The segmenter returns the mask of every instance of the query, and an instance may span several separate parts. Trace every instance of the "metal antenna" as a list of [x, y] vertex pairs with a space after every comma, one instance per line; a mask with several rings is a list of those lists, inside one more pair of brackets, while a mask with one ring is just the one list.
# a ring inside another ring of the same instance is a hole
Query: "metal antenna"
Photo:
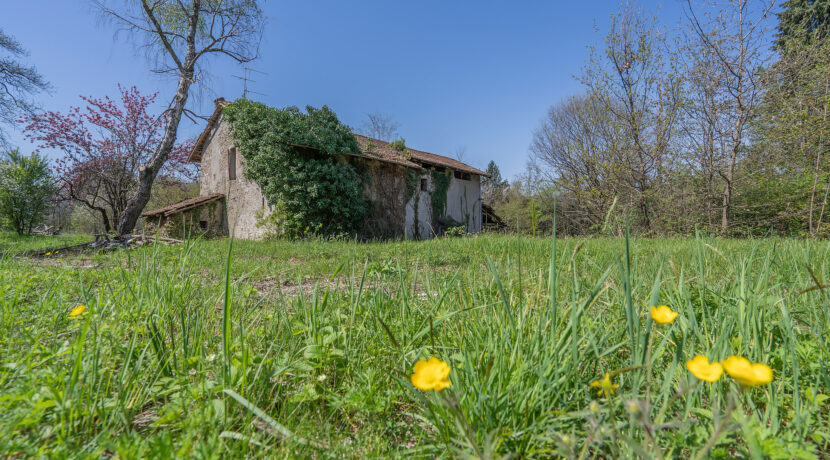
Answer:
[[243, 81], [243, 93], [242, 98], [247, 100], [247, 94], [250, 93], [259, 95], [264, 97], [268, 95], [261, 93], [254, 91], [248, 89], [248, 82], [254, 83], [257, 81], [250, 78], [249, 74], [252, 72], [258, 73], [264, 75], [268, 75], [267, 73], [248, 67], [243, 67], [243, 76], [231, 75], [235, 78], [239, 79]]

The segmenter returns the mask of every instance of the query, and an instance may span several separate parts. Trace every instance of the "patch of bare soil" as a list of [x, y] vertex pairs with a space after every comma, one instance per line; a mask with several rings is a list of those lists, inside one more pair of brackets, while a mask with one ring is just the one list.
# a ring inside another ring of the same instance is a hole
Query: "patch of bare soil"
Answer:
[[[300, 281], [288, 279], [282, 280], [275, 277], [270, 277], [252, 282], [252, 286], [261, 296], [282, 296], [291, 298], [300, 296], [309, 297], [315, 293], [322, 294], [327, 290], [340, 292], [360, 289], [360, 279], [349, 280], [345, 277], [339, 277], [332, 279], [323, 279], [307, 278]], [[383, 290], [386, 294], [391, 295], [400, 290], [400, 284], [396, 282], [365, 281], [363, 285], [363, 291]], [[414, 288], [410, 287], [410, 294], [415, 294], [420, 300], [428, 297], [420, 284], [416, 284]]]
[[27, 259], [29, 263], [40, 266], [49, 267], [68, 267], [76, 269], [96, 269], [104, 266], [100, 263], [96, 263], [87, 258], [64, 258], [57, 256], [46, 256], [48, 257], [36, 258], [31, 258]]

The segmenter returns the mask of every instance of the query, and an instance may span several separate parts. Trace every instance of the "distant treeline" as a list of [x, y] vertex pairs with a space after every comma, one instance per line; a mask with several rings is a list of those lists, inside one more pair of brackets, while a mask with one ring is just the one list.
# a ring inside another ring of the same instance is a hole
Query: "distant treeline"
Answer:
[[485, 182], [485, 198], [512, 227], [528, 233], [551, 232], [555, 206], [557, 229], [562, 234], [616, 233], [627, 226], [635, 233], [650, 235], [692, 234], [696, 229], [727, 236], [776, 235], [830, 236], [830, 175], [828, 158], [830, 143], [830, 8], [827, 1], [789, 0], [776, 7], [773, 1], [737, 0], [719, 4], [687, 3], [679, 27], [662, 27], [651, 14], [626, 2], [613, 18], [602, 46], [592, 50], [578, 78], [585, 91], [552, 105], [534, 135], [527, 172], [509, 185], [499, 177]]

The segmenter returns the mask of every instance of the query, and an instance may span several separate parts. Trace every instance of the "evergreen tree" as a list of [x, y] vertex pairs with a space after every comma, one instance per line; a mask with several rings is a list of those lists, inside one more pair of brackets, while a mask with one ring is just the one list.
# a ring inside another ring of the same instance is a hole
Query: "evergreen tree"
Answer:
[[487, 203], [491, 204], [496, 201], [502, 196], [504, 191], [508, 184], [503, 178], [498, 167], [495, 162], [491, 160], [487, 166], [486, 171], [491, 177], [482, 177], [482, 190], [483, 200]]
[[830, 0], [786, 0], [781, 4], [782, 10], [778, 15], [779, 19], [776, 46], [779, 50], [783, 50], [788, 40], [796, 38], [808, 43], [817, 40], [823, 40], [830, 36]]

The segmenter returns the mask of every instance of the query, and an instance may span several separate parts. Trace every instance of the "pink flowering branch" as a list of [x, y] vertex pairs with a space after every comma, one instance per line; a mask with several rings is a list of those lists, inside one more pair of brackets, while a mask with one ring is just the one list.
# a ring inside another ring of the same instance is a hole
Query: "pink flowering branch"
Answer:
[[[56, 162], [54, 168], [62, 198], [72, 200], [100, 215], [105, 231], [112, 231], [112, 222], [117, 222], [138, 182], [139, 172], [150, 160], [164, 133], [169, 117], [167, 111], [160, 114], [151, 113], [151, 107], [159, 93], [141, 94], [135, 86], [126, 88], [119, 85], [120, 98], [116, 101], [109, 97], [97, 98], [80, 96], [86, 107], [72, 107], [65, 113], [50, 111], [26, 116], [22, 119], [25, 136], [40, 149], [55, 149], [64, 153]], [[193, 182], [197, 177], [198, 169], [185, 161], [194, 141], [190, 140], [175, 145], [167, 161], [159, 174], [173, 182]]]

